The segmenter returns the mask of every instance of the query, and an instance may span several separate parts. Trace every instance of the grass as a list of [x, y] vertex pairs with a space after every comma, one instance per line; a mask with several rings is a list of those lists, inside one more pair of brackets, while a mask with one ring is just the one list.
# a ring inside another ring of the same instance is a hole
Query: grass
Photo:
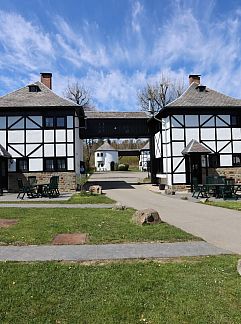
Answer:
[[125, 262], [91, 265], [83, 265], [75, 263], [0, 263], [0, 323], [59, 323], [114, 324], [118, 323], [125, 324], [148, 323], [159, 324], [200, 323], [237, 324], [241, 323], [241, 280], [236, 270], [237, 257], [232, 256], [193, 258], [164, 263], [152, 261], [144, 262]]
[[81, 193], [77, 193], [73, 195], [67, 200], [50, 200], [52, 199], [40, 201], [42, 200], [37, 201], [33, 199], [24, 200], [12, 201], [0, 201], [0, 204], [12, 204], [10, 203], [27, 204], [29, 203], [34, 204], [52, 204], [50, 203], [59, 204], [113, 204], [116, 202], [115, 201], [103, 194], [102, 195], [96, 194], [92, 194], [85, 192]]
[[204, 203], [210, 205], [214, 206], [226, 208], [230, 209], [239, 210], [241, 211], [241, 201], [208, 201]]
[[21, 245], [28, 244], [46, 244], [50, 243], [55, 235], [61, 233], [69, 233], [80, 232], [89, 234], [91, 244], [102, 243], [133, 242], [148, 242], [153, 241], [168, 242], [192, 240], [199, 239], [173, 226], [163, 223], [156, 225], [143, 226], [134, 224], [130, 219], [135, 210], [130, 209], [119, 211], [108, 209], [79, 209], [53, 208], [49, 209], [13, 208], [0, 208], [0, 218], [11, 218], [18, 219], [19, 223], [9, 228], [0, 228], [0, 244], [17, 244]]

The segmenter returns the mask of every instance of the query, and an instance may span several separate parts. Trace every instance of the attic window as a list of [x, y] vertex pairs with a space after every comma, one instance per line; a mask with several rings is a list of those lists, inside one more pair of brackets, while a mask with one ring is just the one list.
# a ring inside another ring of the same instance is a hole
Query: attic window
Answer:
[[202, 92], [206, 91], [206, 86], [202, 85], [200, 85], [195, 88], [198, 90], [200, 91], [198, 92]]
[[34, 85], [30, 85], [28, 86], [29, 88], [29, 92], [37, 92], [41, 91], [39, 87], [39, 86], [32, 84]]

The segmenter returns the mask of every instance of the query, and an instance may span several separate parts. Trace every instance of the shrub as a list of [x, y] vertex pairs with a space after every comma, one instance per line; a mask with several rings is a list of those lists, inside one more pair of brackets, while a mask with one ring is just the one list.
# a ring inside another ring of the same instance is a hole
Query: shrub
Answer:
[[119, 164], [118, 169], [118, 171], [128, 171], [129, 165], [127, 164]]

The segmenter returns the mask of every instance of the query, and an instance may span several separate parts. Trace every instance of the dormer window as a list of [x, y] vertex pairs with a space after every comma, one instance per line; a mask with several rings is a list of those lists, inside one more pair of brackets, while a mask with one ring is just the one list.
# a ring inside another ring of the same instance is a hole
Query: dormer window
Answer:
[[38, 86], [34, 84], [28, 86], [29, 88], [29, 92], [37, 92], [41, 91], [39, 87], [40, 86]]

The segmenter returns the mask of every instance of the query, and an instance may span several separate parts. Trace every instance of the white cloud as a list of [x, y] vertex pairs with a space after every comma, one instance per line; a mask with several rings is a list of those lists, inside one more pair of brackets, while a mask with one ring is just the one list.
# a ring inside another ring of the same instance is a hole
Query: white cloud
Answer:
[[0, 42], [3, 49], [1, 52], [0, 65], [1, 68], [10, 68], [20, 70], [20, 69], [30, 71], [35, 69], [36, 65], [41, 66], [46, 66], [46, 57], [50, 62], [54, 57], [54, 50], [49, 35], [45, 33], [32, 23], [26, 20], [21, 16], [15, 13], [8, 13], [0, 10]]
[[141, 30], [140, 17], [143, 10], [143, 6], [142, 5], [139, 1], [135, 1], [132, 6], [132, 17], [131, 21], [132, 29], [133, 31], [139, 33]]

